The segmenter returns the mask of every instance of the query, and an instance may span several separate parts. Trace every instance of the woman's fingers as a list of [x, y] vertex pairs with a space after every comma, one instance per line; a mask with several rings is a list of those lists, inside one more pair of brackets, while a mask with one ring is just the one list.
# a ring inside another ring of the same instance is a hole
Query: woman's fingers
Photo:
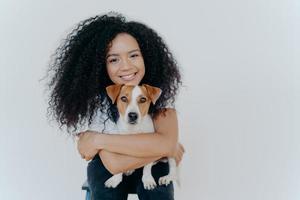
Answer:
[[185, 152], [185, 150], [182, 144], [180, 143], [178, 143], [178, 148], [176, 154], [176, 158], [175, 158], [177, 165], [180, 163], [183, 157], [183, 155]]
[[180, 143], [178, 143], [180, 148], [183, 153], [185, 152], [185, 150], [182, 144]]
[[175, 157], [176, 165], [178, 166], [182, 159], [182, 157], [178, 155]]
[[185, 150], [182, 144], [178, 143], [174, 156], [177, 166], [181, 161], [183, 157], [183, 155], [185, 151]]

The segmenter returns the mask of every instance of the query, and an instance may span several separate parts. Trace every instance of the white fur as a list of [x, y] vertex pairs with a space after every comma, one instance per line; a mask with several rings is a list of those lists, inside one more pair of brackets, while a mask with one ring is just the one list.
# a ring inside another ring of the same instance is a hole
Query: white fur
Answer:
[[[136, 102], [136, 98], [143, 93], [139, 86], [135, 86], [132, 92], [132, 100], [129, 104], [127, 108], [124, 116], [120, 115], [119, 119], [117, 122], [118, 132], [124, 134], [150, 133], [152, 133], [155, 131], [152, 119], [149, 114], [142, 117], [138, 106]], [[142, 181], [145, 189], [149, 190], [154, 189], [157, 185], [151, 173], [151, 168], [156, 163], [150, 163], [144, 166], [143, 171]], [[170, 167], [169, 174], [159, 178], [159, 185], [168, 185], [172, 181], [177, 180], [176, 163], [174, 158], [168, 158], [169, 166]], [[105, 186], [111, 188], [115, 188], [122, 180], [122, 173], [114, 175], [105, 182]], [[137, 112], [138, 116], [137, 124], [133, 125], [128, 123], [128, 112]], [[132, 171], [126, 172], [125, 175], [131, 175], [134, 171], [133, 169]]]

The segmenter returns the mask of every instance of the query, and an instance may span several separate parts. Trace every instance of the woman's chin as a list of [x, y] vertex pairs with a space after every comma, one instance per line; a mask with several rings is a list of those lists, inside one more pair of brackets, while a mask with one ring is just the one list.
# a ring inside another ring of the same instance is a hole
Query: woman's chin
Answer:
[[130, 85], [137, 85], [141, 82], [138, 80], [133, 79], [135, 80], [126, 81], [122, 80], [122, 82], [121, 80], [119, 84]]
[[138, 85], [140, 83], [138, 82], [128, 82], [124, 83], [124, 85]]

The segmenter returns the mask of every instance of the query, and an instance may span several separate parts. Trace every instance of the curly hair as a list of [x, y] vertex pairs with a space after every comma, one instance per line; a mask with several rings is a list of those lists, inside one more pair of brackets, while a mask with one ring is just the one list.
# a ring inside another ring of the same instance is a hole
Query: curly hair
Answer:
[[175, 97], [181, 83], [181, 78], [177, 64], [172, 54], [163, 40], [154, 30], [141, 23], [133, 21], [126, 21], [125, 17], [119, 14], [111, 15], [107, 14], [90, 18], [79, 23], [55, 51], [52, 58], [48, 71], [52, 75], [48, 85], [50, 92], [50, 97], [48, 111], [48, 115], [53, 117], [60, 124], [60, 128], [66, 125], [68, 133], [72, 127], [74, 132], [82, 125], [87, 122], [91, 124], [94, 115], [98, 108], [102, 112], [107, 114], [108, 118], [104, 122], [109, 119], [116, 122], [118, 117], [116, 106], [112, 104], [107, 95], [105, 88], [113, 83], [108, 76], [106, 68], [106, 55], [113, 39], [120, 33], [127, 33], [134, 37], [137, 41], [141, 50], [145, 65], [145, 74], [140, 84], [144, 83], [161, 88], [162, 93], [156, 104], [150, 106], [149, 113], [153, 118], [168, 105], [174, 106]]

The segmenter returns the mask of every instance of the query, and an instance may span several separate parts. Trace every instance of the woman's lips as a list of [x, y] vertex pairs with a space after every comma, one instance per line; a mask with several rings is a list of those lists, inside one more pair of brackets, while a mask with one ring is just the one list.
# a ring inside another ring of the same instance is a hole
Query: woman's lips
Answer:
[[121, 78], [125, 81], [130, 81], [134, 79], [135, 78], [135, 74], [137, 73], [132, 73], [132, 74], [121, 76], [119, 77]]

